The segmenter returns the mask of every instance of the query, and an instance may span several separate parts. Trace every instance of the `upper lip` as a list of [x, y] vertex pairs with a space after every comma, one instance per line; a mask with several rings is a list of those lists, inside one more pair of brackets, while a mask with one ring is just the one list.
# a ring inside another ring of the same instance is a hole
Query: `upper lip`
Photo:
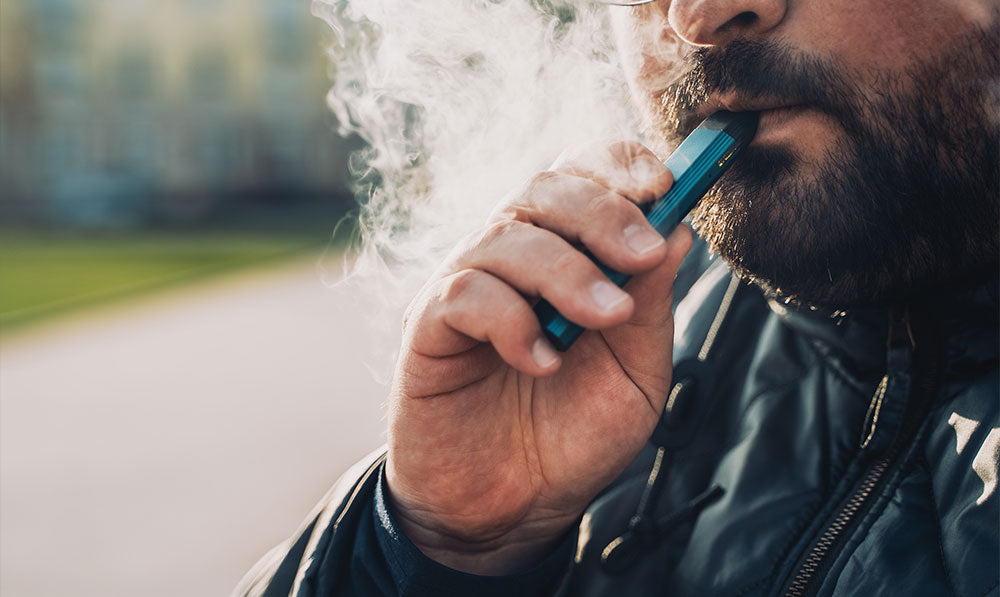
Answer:
[[720, 110], [725, 110], [733, 112], [754, 111], [759, 112], [801, 105], [801, 103], [793, 100], [785, 100], [778, 98], [749, 98], [737, 95], [716, 96], [712, 95], [697, 108], [698, 117], [703, 119]]

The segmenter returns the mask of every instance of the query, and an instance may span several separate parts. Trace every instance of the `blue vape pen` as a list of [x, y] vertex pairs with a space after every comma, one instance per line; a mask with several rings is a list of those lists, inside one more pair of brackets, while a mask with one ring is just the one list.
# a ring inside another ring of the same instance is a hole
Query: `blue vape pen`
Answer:
[[[759, 114], [755, 112], [736, 112], [720, 111], [709, 117], [696, 128], [664, 162], [674, 176], [673, 187], [655, 203], [647, 215], [647, 221], [665, 237], [676, 227], [728, 167], [732, 157], [740, 152], [753, 138], [757, 129]], [[534, 308], [546, 336], [558, 350], [565, 351], [585, 331], [582, 327], [566, 319], [548, 301], [541, 299]], [[632, 277], [615, 271], [595, 261], [603, 273], [620, 288]]]

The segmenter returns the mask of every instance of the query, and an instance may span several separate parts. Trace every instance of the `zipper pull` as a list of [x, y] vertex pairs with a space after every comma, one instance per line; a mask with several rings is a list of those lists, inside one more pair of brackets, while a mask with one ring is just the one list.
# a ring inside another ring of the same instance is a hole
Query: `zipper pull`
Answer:
[[[916, 342], [911, 325], [909, 304], [902, 309], [890, 309], [889, 316], [888, 336], [886, 343], [886, 347], [890, 354], [896, 349], [908, 346], [910, 351], [916, 350]], [[876, 432], [879, 420], [879, 416], [887, 390], [890, 374], [893, 369], [893, 360], [890, 355], [887, 359], [887, 371], [880, 381], [870, 401], [866, 414], [859, 444], [860, 449], [864, 450], [871, 444]]]
[[889, 376], [887, 372], [881, 380], [870, 402], [866, 415], [862, 431], [861, 440], [859, 446], [862, 450], [867, 448], [875, 434], [878, 422], [879, 415], [888, 384]]

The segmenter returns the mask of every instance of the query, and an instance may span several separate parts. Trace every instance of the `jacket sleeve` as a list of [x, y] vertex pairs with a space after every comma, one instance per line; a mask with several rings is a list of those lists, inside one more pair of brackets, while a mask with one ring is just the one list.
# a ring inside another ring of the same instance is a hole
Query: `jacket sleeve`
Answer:
[[551, 595], [570, 568], [575, 532], [570, 532], [544, 560], [532, 569], [511, 576], [487, 577], [463, 573], [446, 567], [423, 555], [399, 529], [387, 505], [384, 490], [384, 451], [380, 450], [360, 462], [339, 480], [296, 535], [267, 554], [244, 578], [234, 592], [234, 596], [276, 597], [293, 595], [297, 597], [364, 595], [394, 596], [455, 595], [473, 594], [478, 597]]

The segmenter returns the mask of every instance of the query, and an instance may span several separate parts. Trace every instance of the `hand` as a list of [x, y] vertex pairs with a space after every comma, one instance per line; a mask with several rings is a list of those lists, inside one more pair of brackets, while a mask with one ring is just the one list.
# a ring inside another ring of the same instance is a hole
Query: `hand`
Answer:
[[[405, 533], [425, 554], [450, 567], [477, 574], [506, 574], [529, 566], [539, 559], [577, 519], [589, 502], [639, 454], [662, 412], [670, 382], [673, 324], [671, 311], [673, 279], [692, 239], [683, 224], [665, 241], [647, 222], [637, 204], [660, 198], [673, 184], [671, 173], [648, 149], [629, 141], [586, 148], [561, 156], [549, 171], [539, 173], [498, 207], [486, 226], [461, 243], [411, 303], [404, 322], [404, 339], [392, 389], [387, 477], [392, 507]], [[530, 305], [541, 295], [567, 317], [589, 329], [561, 356], [546, 341]], [[606, 265], [634, 276], [622, 292], [581, 252], [581, 244]]]

